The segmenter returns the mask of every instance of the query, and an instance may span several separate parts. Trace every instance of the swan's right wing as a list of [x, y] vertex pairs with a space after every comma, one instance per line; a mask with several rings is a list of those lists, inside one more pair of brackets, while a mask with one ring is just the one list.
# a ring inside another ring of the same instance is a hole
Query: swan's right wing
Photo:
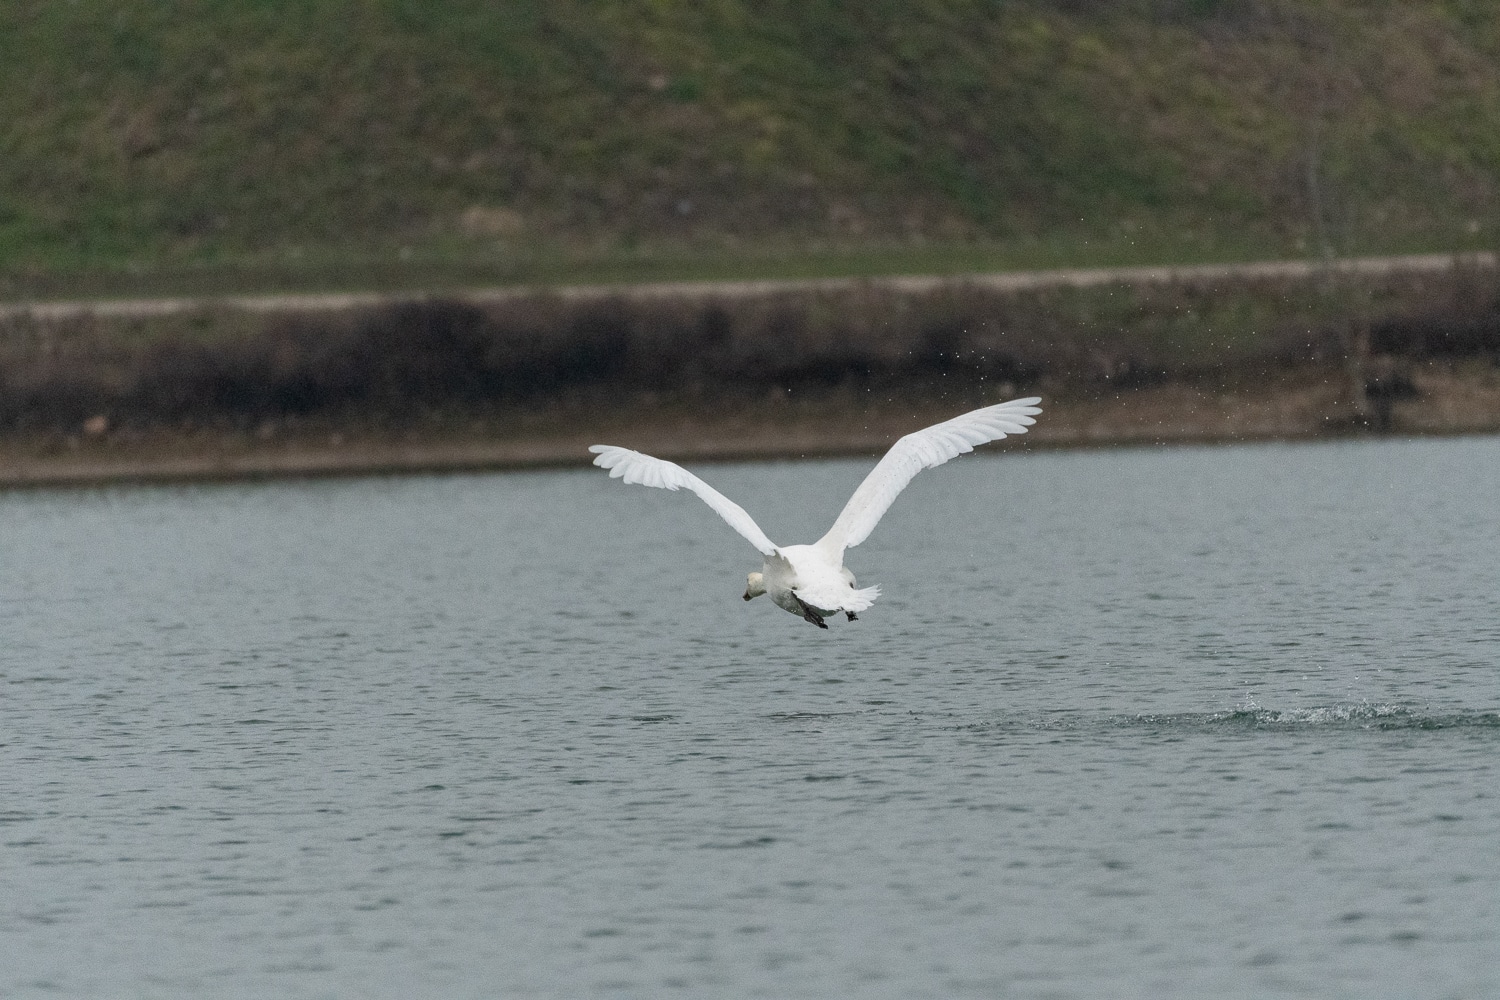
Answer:
[[1040, 397], [1028, 397], [1009, 401], [970, 412], [905, 436], [898, 440], [859, 486], [828, 533], [817, 544], [826, 549], [841, 551], [864, 541], [899, 494], [921, 470], [940, 465], [978, 445], [1025, 432], [1039, 412]]
[[685, 487], [694, 492], [758, 550], [768, 556], [775, 553], [776, 548], [746, 511], [688, 471], [673, 463], [617, 446], [593, 445], [588, 450], [597, 455], [593, 464], [610, 471], [611, 478], [619, 478], [628, 484], [638, 484], [675, 491]]

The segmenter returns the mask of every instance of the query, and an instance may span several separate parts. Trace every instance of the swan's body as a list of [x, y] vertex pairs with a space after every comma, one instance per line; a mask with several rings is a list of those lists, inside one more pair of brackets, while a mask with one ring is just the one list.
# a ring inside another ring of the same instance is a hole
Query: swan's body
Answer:
[[899, 494], [920, 470], [940, 465], [975, 446], [1026, 431], [1040, 410], [1036, 396], [984, 407], [900, 438], [861, 483], [827, 534], [811, 545], [775, 546], [743, 509], [678, 465], [617, 446], [593, 445], [594, 463], [627, 482], [674, 490], [690, 488], [764, 555], [763, 570], [749, 574], [744, 600], [767, 593], [776, 605], [825, 629], [824, 618], [843, 611], [851, 621], [879, 597], [879, 587], [858, 588], [852, 573], [843, 565], [844, 551], [864, 541]]

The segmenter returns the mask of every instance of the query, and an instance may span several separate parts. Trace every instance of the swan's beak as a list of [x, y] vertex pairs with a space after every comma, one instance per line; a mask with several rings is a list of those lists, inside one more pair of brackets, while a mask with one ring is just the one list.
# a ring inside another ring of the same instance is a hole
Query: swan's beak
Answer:
[[743, 596], [743, 600], [747, 602], [753, 599], [754, 595], [750, 593], [748, 587]]

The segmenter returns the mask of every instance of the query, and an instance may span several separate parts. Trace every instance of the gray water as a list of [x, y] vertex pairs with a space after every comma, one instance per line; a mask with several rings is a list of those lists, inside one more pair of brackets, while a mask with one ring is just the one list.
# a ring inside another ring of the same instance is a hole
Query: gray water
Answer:
[[[598, 471], [0, 494], [0, 997], [1252, 997], [1500, 996], [1500, 438], [967, 457], [918, 478], [850, 564], [886, 595], [858, 621], [820, 631], [741, 590], [760, 557], [692, 496], [623, 486]], [[701, 468], [783, 544], [819, 536], [870, 463], [842, 461]]]

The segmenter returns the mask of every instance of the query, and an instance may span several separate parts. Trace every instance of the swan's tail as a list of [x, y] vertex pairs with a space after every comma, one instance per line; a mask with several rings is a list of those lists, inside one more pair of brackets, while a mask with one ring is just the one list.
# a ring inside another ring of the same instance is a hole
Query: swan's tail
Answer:
[[877, 585], [866, 588], [853, 590], [844, 600], [840, 610], [848, 612], [861, 612], [871, 607], [880, 594], [880, 587]]

